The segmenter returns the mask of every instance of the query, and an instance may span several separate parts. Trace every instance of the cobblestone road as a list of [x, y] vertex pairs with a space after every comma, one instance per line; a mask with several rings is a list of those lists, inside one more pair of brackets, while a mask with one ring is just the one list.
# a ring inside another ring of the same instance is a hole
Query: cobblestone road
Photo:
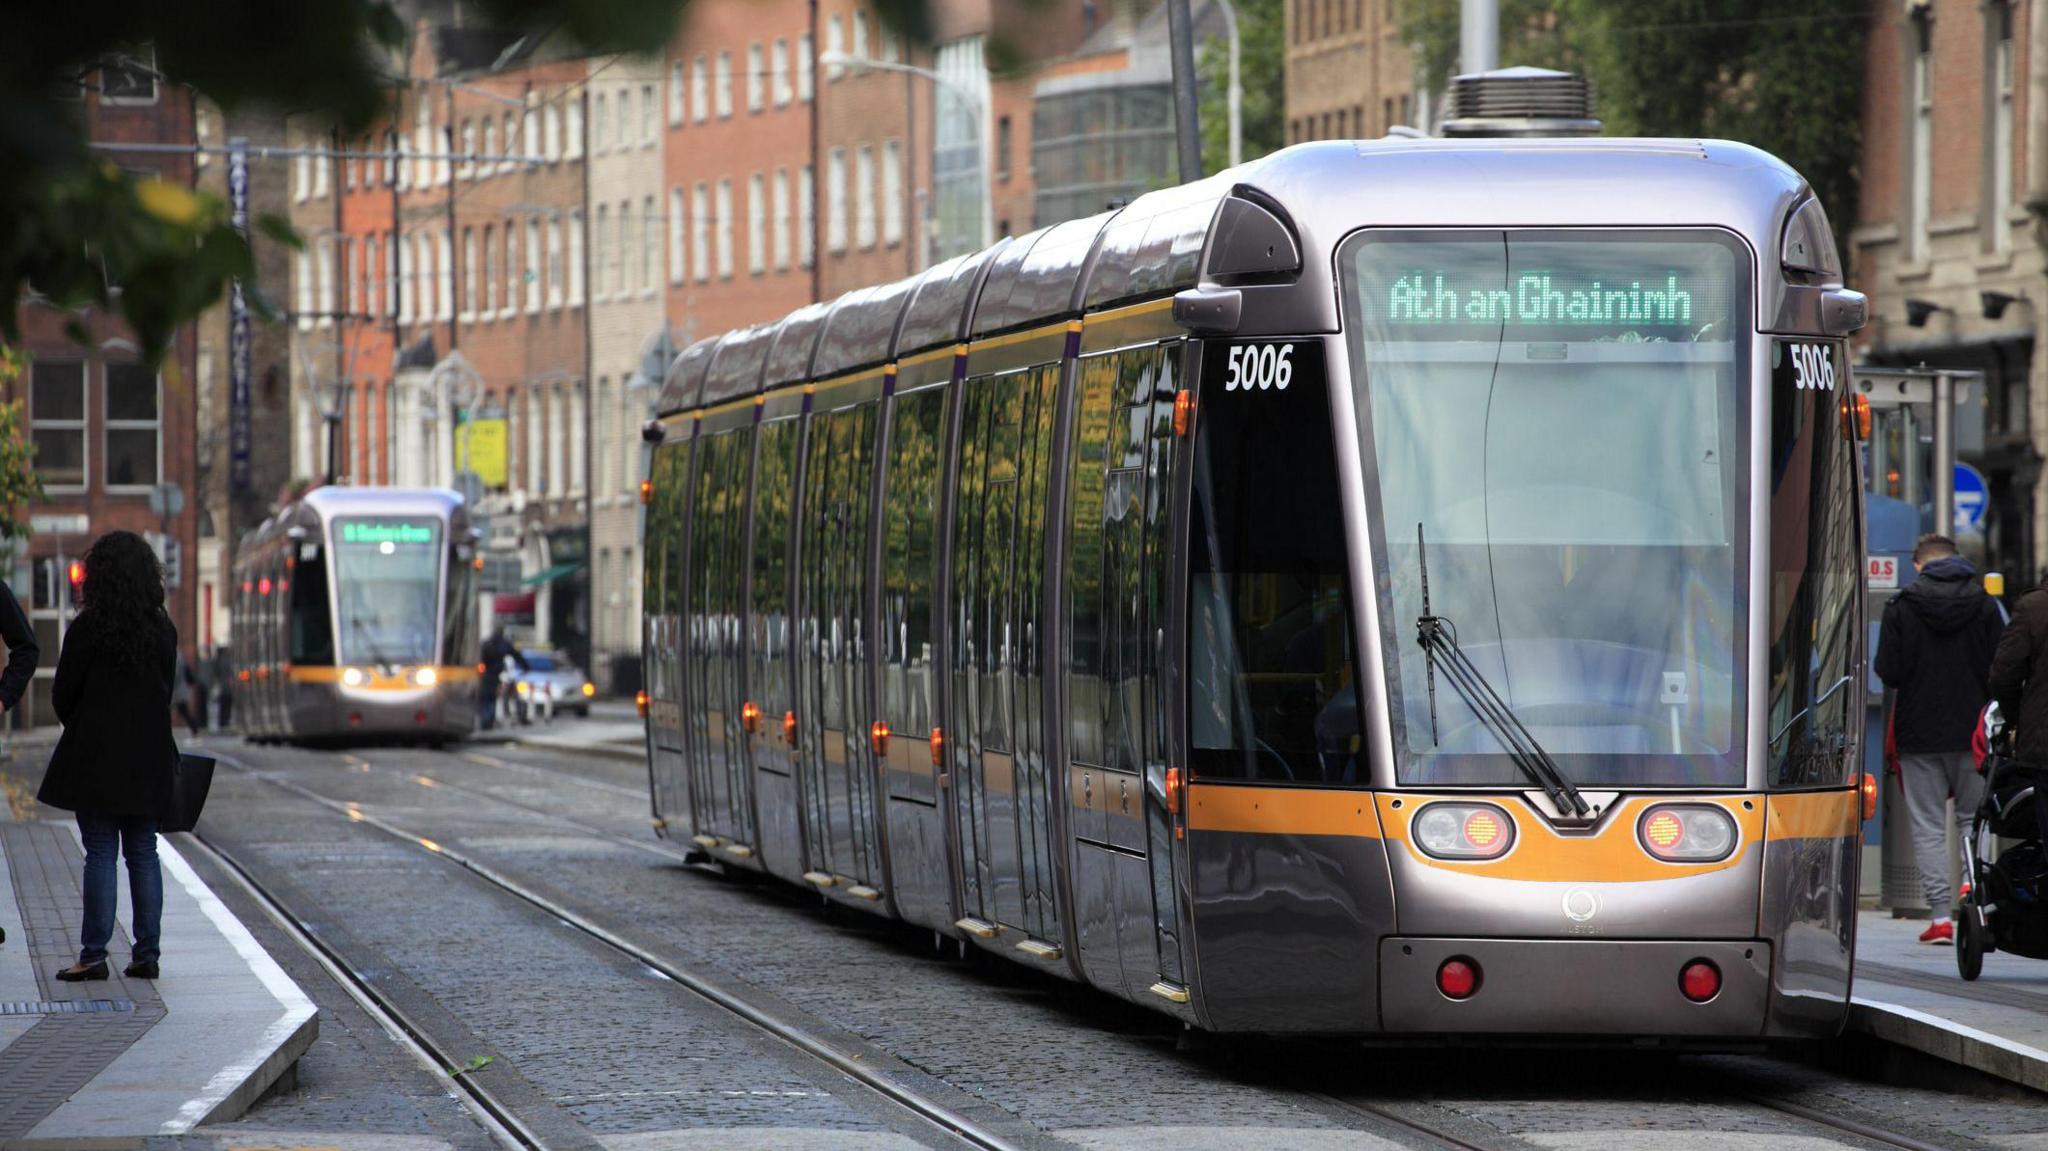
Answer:
[[[661, 852], [648, 827], [643, 770], [627, 762], [499, 747], [450, 753], [381, 749], [347, 753], [227, 746], [254, 773], [222, 772], [203, 829], [454, 1050], [493, 1061], [478, 1074], [558, 1146], [876, 1149], [946, 1144], [942, 1135], [838, 1074], [747, 1027], [646, 967], [493, 887], [447, 859], [269, 781], [310, 790], [493, 870], [675, 965], [765, 1005], [949, 1105], [1031, 1145], [1171, 1151], [1227, 1147], [1374, 1148], [1435, 1145], [1387, 1119], [1387, 1113], [1490, 1147], [1731, 1149], [1877, 1146], [1750, 1101], [1770, 1095], [1948, 1147], [2048, 1151], [2048, 1109], [2037, 1098], [1889, 1085], [1772, 1057], [1426, 1051], [1223, 1039], [1184, 1050], [1172, 1021], [1010, 963], [939, 957], [928, 933], [883, 923], [773, 882], [729, 879]], [[324, 1008], [322, 1037], [293, 1087], [264, 1101], [236, 1125], [201, 1133], [222, 1146], [331, 1144], [404, 1150], [490, 1145], [479, 1126], [252, 907], [235, 908]]]

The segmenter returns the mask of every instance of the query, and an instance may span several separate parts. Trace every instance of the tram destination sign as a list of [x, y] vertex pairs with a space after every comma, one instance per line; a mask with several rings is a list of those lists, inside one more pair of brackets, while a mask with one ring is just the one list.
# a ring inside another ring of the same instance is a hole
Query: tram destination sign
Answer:
[[378, 545], [432, 545], [435, 540], [435, 531], [432, 523], [388, 520], [351, 520], [340, 523], [341, 542], [345, 544]]
[[1700, 306], [1726, 293], [1718, 282], [1701, 291], [1692, 275], [1672, 269], [1642, 274], [1596, 275], [1547, 270], [1529, 270], [1516, 273], [1508, 284], [1491, 275], [1483, 285], [1467, 274], [1441, 270], [1409, 269], [1386, 284], [1382, 315], [1387, 324], [1398, 327], [1448, 325], [1639, 328], [1644, 327], [1690, 328], [1721, 311]]

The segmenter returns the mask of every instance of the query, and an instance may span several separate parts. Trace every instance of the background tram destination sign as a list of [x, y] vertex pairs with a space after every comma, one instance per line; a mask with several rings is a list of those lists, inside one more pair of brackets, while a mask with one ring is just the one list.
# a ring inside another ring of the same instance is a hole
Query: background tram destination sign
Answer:
[[345, 545], [372, 545], [384, 554], [390, 554], [399, 547], [430, 546], [436, 542], [437, 525], [430, 521], [388, 520], [344, 520], [338, 526], [339, 542]]

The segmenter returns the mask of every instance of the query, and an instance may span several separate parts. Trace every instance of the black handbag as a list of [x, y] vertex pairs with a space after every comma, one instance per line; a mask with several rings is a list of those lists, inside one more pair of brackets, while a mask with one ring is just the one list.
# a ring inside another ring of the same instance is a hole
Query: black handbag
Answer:
[[159, 830], [165, 833], [191, 831], [195, 827], [208, 795], [216, 764], [214, 758], [180, 752], [175, 765], [171, 810]]

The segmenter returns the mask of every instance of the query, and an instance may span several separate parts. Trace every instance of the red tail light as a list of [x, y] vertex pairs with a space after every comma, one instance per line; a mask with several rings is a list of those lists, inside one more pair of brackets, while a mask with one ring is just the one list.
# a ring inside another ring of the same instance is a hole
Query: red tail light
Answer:
[[1444, 961], [1439, 967], [1436, 978], [1439, 991], [1448, 998], [1455, 1000], [1466, 1000], [1476, 993], [1482, 982], [1481, 970], [1477, 962], [1465, 957], [1453, 957]]
[[1721, 974], [1715, 964], [1706, 959], [1697, 959], [1685, 965], [1680, 974], [1680, 990], [1687, 999], [1696, 1003], [1707, 1003], [1716, 996], [1721, 986]]
[[637, 714], [642, 718], [646, 718], [649, 711], [649, 697], [646, 691], [638, 691], [635, 698]]

